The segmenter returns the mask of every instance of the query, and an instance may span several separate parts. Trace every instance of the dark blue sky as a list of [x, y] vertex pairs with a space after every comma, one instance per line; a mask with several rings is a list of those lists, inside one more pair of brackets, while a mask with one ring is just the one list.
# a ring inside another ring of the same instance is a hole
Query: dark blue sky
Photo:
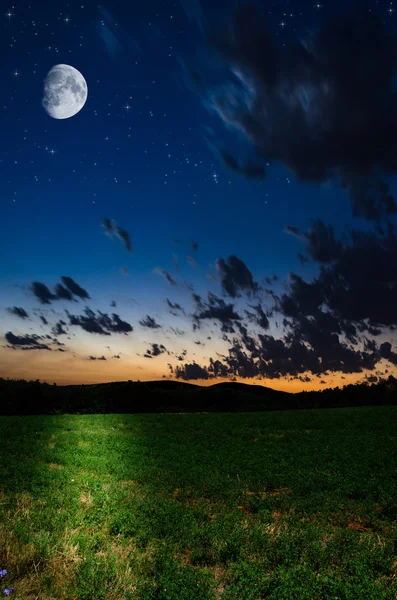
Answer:
[[[119, 1], [101, 5], [83, 0], [69, 3], [19, 2], [4, 6], [1, 22], [2, 139], [0, 153], [2, 214], [0, 288], [0, 376], [37, 378], [64, 383], [160, 378], [164, 375], [198, 379], [199, 383], [213, 383], [214, 372], [189, 368], [196, 363], [206, 370], [210, 359], [221, 360], [235, 344], [232, 331], [221, 330], [222, 320], [201, 318], [200, 329], [194, 327], [200, 307], [192, 297], [192, 290], [206, 302], [208, 291], [242, 312], [259, 303], [271, 312], [272, 296], [246, 296], [247, 288], [228, 298], [216, 260], [236, 256], [244, 263], [260, 286], [268, 287], [264, 279], [278, 274], [271, 287], [276, 295], [288, 290], [288, 273], [295, 272], [309, 282], [319, 270], [319, 264], [301, 264], [297, 254], [306, 250], [302, 241], [284, 231], [287, 224], [306, 232], [313, 218], [332, 226], [337, 236], [353, 227], [367, 231], [374, 224], [359, 216], [353, 219], [348, 194], [334, 177], [321, 181], [300, 181], [282, 160], [262, 160], [268, 171], [264, 179], [250, 179], [224, 165], [213, 147], [226, 147], [233, 155], [244, 156], [250, 153], [250, 140], [224, 124], [215, 112], [207, 109], [202, 88], [195, 88], [188, 76], [191, 69], [204, 70], [213, 89], [222, 84], [222, 64], [214, 51], [207, 48], [200, 25], [206, 22], [215, 30], [235, 11], [233, 2], [206, 2], [160, 3], [154, 0], [136, 4]], [[88, 85], [88, 99], [80, 112], [68, 120], [51, 118], [42, 107], [43, 83], [48, 71], [56, 64], [70, 64], [82, 73]], [[297, 1], [274, 2], [264, 13], [277, 45], [281, 48], [315, 30], [330, 14], [329, 6]], [[227, 376], [290, 390], [320, 388], [320, 380], [334, 385], [363, 378], [368, 372], [361, 366], [352, 371], [295, 369], [250, 375], [229, 363]], [[134, 330], [90, 332], [81, 319], [74, 322], [69, 315], [83, 315], [86, 306], [97, 313], [116, 314]], [[32, 282], [41, 282], [53, 291], [62, 276], [70, 277], [90, 295], [45, 302], [32, 288]], [[112, 219], [129, 234], [133, 249], [130, 254], [118, 238], [104, 234], [103, 219]], [[393, 33], [397, 24], [392, 2], [368, 3], [368, 12], [377, 10]], [[266, 334], [279, 338], [284, 315], [269, 312]], [[186, 313], [171, 314], [164, 298], [180, 305]], [[148, 327], [138, 322], [150, 314], [161, 327]], [[254, 318], [247, 325], [252, 337], [261, 332]], [[154, 271], [157, 267], [168, 272], [176, 286]], [[391, 333], [383, 331], [377, 342], [394, 341]], [[63, 320], [65, 333], [55, 335], [58, 322]], [[332, 3], [332, 10], [342, 10], [342, 4]], [[12, 308], [24, 308], [28, 317]], [[395, 190], [394, 177], [390, 178], [391, 191]]]

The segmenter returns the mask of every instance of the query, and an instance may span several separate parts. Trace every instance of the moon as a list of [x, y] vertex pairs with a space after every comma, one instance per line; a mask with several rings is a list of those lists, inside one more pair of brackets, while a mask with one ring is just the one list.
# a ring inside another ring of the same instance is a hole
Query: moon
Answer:
[[86, 102], [88, 93], [88, 89], [87, 84], [82, 74], [72, 66], [63, 64], [59, 64], [52, 67], [48, 73], [44, 81], [44, 92], [42, 102], [42, 106], [50, 117], [57, 119], [66, 119], [75, 115], [82, 109]]

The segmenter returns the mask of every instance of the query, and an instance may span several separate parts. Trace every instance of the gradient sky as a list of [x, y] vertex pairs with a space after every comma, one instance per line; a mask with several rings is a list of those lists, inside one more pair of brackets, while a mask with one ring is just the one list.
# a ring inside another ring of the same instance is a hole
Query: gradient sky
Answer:
[[[278, 300], [289, 290], [291, 271], [309, 283], [321, 270], [317, 261], [302, 262], [297, 255], [306, 251], [303, 240], [284, 231], [287, 225], [306, 232], [314, 218], [332, 227], [336, 238], [352, 229], [376, 232], [380, 221], [353, 215], [349, 193], [334, 176], [304, 181], [282, 160], [261, 159], [267, 173], [263, 179], [248, 177], [220, 161], [219, 149], [224, 148], [233, 155], [251, 156], [248, 137], [225, 123], [209, 104], [210, 92], [223, 84], [220, 60], [205, 42], [203, 30], [209, 22], [214, 32], [234, 13], [235, 3], [189, 0], [174, 3], [114, 1], [100, 6], [90, 1], [3, 4], [1, 47], [2, 131], [0, 154], [2, 213], [0, 243], [0, 376], [42, 380], [64, 384], [182, 377], [206, 385], [229, 378], [290, 391], [310, 390], [396, 374], [394, 322], [372, 318], [379, 360], [340, 370], [334, 360], [323, 371], [282, 367], [260, 375], [226, 361], [229, 373], [216, 377], [208, 368], [210, 359], [223, 361], [230, 348], [241, 342], [241, 330], [221, 332], [221, 320], [193, 317], [204, 310], [191, 295], [196, 293], [209, 309], [208, 291], [240, 313], [252, 340], [265, 333], [277, 340], [288, 334], [287, 314], [274, 309], [274, 298], [265, 291], [271, 289]], [[69, 64], [85, 75], [89, 97], [83, 109], [71, 119], [52, 119], [42, 107], [43, 83], [48, 71], [56, 64]], [[283, 1], [263, 11], [280, 50], [318, 28], [330, 15], [329, 2]], [[116, 314], [133, 328], [132, 332], [90, 333], [69, 316], [82, 317], [86, 306], [96, 313]], [[248, 284], [229, 295], [218, 259], [239, 258], [259, 287]], [[70, 277], [90, 296], [44, 301], [32, 289], [33, 281], [45, 284], [52, 293], [63, 277]], [[392, 2], [366, 3], [366, 12], [379, 14], [389, 32], [395, 35], [397, 18]], [[111, 219], [130, 236], [132, 251], [116, 236], [106, 235], [103, 219]], [[269, 326], [262, 330], [252, 315], [252, 306], [259, 303], [267, 313]], [[347, 341], [342, 330], [338, 335], [343, 348], [363, 348], [362, 334]], [[369, 309], [361, 318], [350, 317], [355, 328], [377, 312]], [[387, 178], [392, 196], [396, 191], [395, 169], [390, 169]], [[319, 348], [298, 332], [295, 336], [321, 357]], [[348, 3], [332, 2], [333, 12], [349, 8]], [[165, 298], [185, 309], [171, 312]], [[149, 315], [160, 327], [148, 327], [143, 320]], [[205, 85], [196, 77], [196, 70], [206, 73]], [[61, 319], [65, 333], [54, 330]], [[371, 165], [377, 168], [382, 161], [378, 155]], [[157, 269], [163, 269], [173, 279], [167, 280]], [[386, 220], [393, 224], [395, 217], [390, 210]], [[251, 349], [250, 363], [259, 357]], [[339, 318], [330, 304], [328, 312]], [[201, 369], [185, 368], [197, 364]]]

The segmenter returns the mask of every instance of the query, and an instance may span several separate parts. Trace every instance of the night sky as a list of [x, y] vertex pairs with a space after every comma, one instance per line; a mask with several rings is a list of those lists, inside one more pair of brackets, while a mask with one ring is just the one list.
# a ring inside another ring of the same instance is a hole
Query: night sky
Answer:
[[[2, 6], [0, 48], [2, 142], [0, 148], [1, 233], [0, 238], [0, 376], [69, 384], [174, 378], [206, 385], [230, 379], [290, 391], [311, 390], [361, 381], [375, 382], [397, 372], [397, 233], [396, 229], [397, 119], [397, 13], [392, 2], [330, 2], [279, 1], [256, 4], [191, 0], [174, 3], [150, 0], [140, 3], [117, 0], [102, 5], [84, 0], [77, 2], [18, 2]], [[43, 104], [44, 82], [51, 67], [69, 64], [82, 74], [89, 88], [86, 103], [76, 115], [63, 119], [50, 117]]]

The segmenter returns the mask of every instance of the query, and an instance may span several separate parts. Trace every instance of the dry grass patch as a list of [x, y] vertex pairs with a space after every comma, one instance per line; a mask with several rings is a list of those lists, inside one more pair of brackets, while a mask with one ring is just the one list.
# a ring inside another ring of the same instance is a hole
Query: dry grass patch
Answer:
[[137, 482], [133, 480], [125, 480], [121, 481], [121, 488], [124, 489], [128, 489], [130, 494], [132, 495], [136, 495], [140, 497], [143, 497], [143, 490], [142, 490]]
[[91, 442], [85, 441], [80, 440], [78, 443], [78, 447], [87, 447], [91, 446]]
[[73, 530], [66, 528], [63, 536], [58, 545], [53, 551], [51, 555], [47, 560], [43, 570], [45, 574], [51, 577], [52, 581], [52, 588], [55, 594], [61, 598], [65, 598], [65, 588], [73, 585], [77, 576], [78, 566], [84, 559], [80, 553], [78, 543], [74, 543], [74, 537], [80, 529]]
[[53, 463], [49, 463], [49, 468], [52, 470], [63, 470], [64, 468], [64, 466], [59, 464]]
[[92, 495], [90, 490], [89, 490], [81, 493], [80, 497], [80, 501], [85, 508], [90, 508], [93, 504], [93, 500]]
[[26, 492], [21, 492], [15, 501], [16, 509], [14, 516], [18, 513], [22, 513], [23, 516], [29, 516], [31, 510], [34, 504], [34, 500], [32, 496]]
[[21, 565], [32, 562], [36, 555], [36, 551], [35, 547], [32, 543], [26, 544], [21, 543], [9, 528], [8, 524], [0, 524], [0, 558], [3, 565], [7, 564], [7, 570], [11, 572], [18, 569]]

